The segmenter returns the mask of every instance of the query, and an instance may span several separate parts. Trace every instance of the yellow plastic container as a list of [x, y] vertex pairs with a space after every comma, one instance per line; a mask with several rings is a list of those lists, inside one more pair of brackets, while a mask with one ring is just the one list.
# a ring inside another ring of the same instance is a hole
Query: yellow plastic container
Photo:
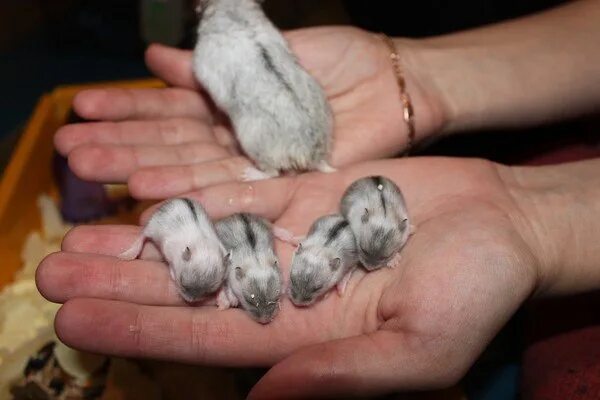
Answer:
[[21, 268], [20, 252], [27, 234], [31, 231], [40, 228], [40, 217], [36, 201], [39, 195], [47, 192], [57, 198], [57, 190], [53, 181], [51, 164], [53, 151], [53, 136], [57, 129], [66, 123], [74, 96], [83, 89], [106, 87], [139, 88], [152, 88], [164, 86], [163, 82], [153, 79], [147, 80], [114, 82], [98, 84], [60, 87], [41, 98], [14, 152], [0, 184], [0, 288], [12, 281], [15, 272]]

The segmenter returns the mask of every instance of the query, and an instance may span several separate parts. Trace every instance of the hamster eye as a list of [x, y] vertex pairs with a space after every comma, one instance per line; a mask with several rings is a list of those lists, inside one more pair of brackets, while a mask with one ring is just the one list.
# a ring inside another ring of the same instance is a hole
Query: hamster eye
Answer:
[[369, 218], [369, 211], [366, 207], [364, 210], [364, 212], [361, 218], [362, 223], [364, 223], [368, 222]]
[[323, 287], [323, 285], [319, 285], [314, 287], [313, 286], [312, 292], [314, 293], [320, 291]]
[[245, 272], [243, 271], [241, 267], [236, 267], [235, 270], [235, 275], [238, 280], [242, 280], [245, 276]]
[[371, 256], [371, 253], [367, 251], [361, 246], [360, 247], [361, 251], [367, 256]]

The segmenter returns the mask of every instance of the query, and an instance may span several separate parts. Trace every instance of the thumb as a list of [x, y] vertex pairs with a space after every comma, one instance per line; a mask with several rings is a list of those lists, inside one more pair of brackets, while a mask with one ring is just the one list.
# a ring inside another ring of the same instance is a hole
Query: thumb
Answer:
[[173, 86], [195, 89], [198, 88], [198, 84], [193, 74], [192, 63], [192, 51], [178, 49], [157, 44], [153, 44], [147, 49], [145, 57], [146, 63], [149, 69], [159, 78]]
[[443, 379], [439, 380], [432, 362], [432, 357], [428, 356], [417, 338], [410, 338], [407, 334], [389, 331], [379, 331], [375, 333], [350, 338], [337, 340], [301, 349], [274, 366], [258, 383], [249, 394], [249, 399], [291, 399], [372, 396], [399, 390], [414, 390], [443, 385]]

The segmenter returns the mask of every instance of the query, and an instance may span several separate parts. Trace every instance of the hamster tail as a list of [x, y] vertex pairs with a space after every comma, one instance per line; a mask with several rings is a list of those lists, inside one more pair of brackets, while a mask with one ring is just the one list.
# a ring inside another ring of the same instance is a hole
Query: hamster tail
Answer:
[[292, 245], [297, 246], [303, 238], [294, 236], [292, 232], [284, 228], [273, 225], [272, 228], [274, 237], [284, 242]]
[[133, 260], [137, 258], [140, 254], [144, 245], [145, 237], [143, 234], [140, 234], [130, 248], [119, 255], [119, 259], [127, 261]]

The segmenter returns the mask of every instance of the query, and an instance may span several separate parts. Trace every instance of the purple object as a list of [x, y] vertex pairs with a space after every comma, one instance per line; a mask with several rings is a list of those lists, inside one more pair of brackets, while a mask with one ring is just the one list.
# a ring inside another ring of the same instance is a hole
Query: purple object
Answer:
[[55, 152], [53, 159], [53, 168], [54, 178], [59, 188], [61, 199], [60, 209], [63, 219], [70, 223], [80, 223], [95, 220], [117, 213], [117, 205], [109, 199], [103, 185], [99, 183], [85, 181], [77, 177], [69, 167], [67, 159]]

